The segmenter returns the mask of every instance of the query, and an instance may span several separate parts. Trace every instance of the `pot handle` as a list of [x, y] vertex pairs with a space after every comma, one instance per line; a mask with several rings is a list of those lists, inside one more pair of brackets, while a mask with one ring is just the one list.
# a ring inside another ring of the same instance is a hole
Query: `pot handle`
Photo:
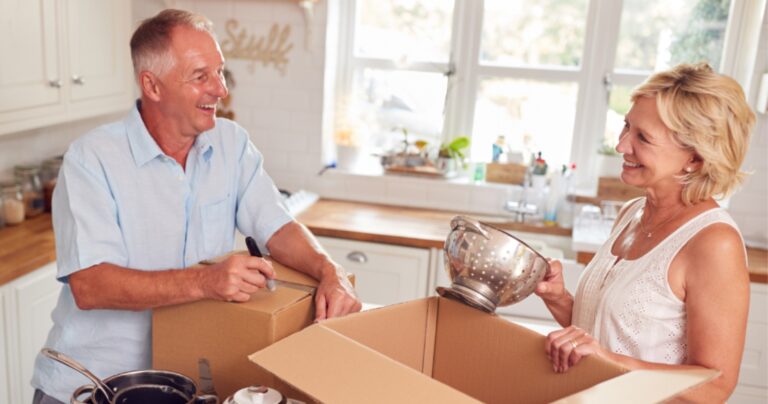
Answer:
[[195, 404], [219, 404], [220, 402], [219, 398], [215, 395], [209, 394], [203, 394], [205, 395], [200, 395], [196, 396], [192, 402]]
[[458, 228], [462, 228], [472, 232], [477, 233], [484, 237], [486, 239], [490, 238], [487, 231], [485, 230], [480, 222], [472, 218], [465, 216], [455, 216], [451, 221], [451, 226], [452, 230], [456, 230]]
[[[96, 389], [95, 385], [84, 385], [77, 388], [73, 393], [70, 400], [70, 404], [88, 404], [92, 402], [90, 399], [93, 395], [95, 389]], [[84, 402], [78, 400], [79, 397], [85, 393], [90, 393], [89, 398]]]

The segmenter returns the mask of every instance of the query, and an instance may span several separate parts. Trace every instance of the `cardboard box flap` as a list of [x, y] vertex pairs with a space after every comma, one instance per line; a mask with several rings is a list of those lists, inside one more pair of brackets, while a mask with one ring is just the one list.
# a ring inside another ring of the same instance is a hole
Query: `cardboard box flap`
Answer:
[[484, 402], [495, 403], [513, 402], [528, 403], [549, 402], [585, 389], [595, 384], [624, 374], [627, 370], [618, 364], [589, 356], [565, 373], [559, 374], [554, 372], [544, 350], [546, 337], [528, 329], [450, 299], [440, 298], [437, 321], [437, 335], [434, 351], [433, 377]]
[[[437, 305], [436, 299], [423, 299], [387, 306], [364, 312], [354, 314], [344, 317], [327, 320], [322, 323], [324, 327], [331, 329], [386, 356], [427, 375], [431, 375], [435, 320]], [[399, 324], [404, 326], [393, 326]]]
[[249, 301], [240, 303], [236, 302], [228, 303], [245, 310], [265, 313], [269, 315], [280, 311], [294, 303], [311, 297], [310, 293], [296, 289], [288, 288], [280, 288], [280, 293], [271, 292], [263, 288], [252, 294]]
[[644, 403], [659, 402], [677, 395], [693, 387], [713, 379], [721, 373], [715, 370], [701, 368], [690, 370], [636, 370], [612, 379], [557, 401], [555, 403], [564, 404], [591, 403], [602, 403], [615, 402], [617, 397], [622, 397], [622, 403]]
[[316, 324], [283, 340], [249, 356], [250, 360], [290, 384], [305, 392], [320, 402], [347, 403], [439, 402], [464, 403], [478, 403], [474, 399], [456, 390], [395, 361], [320, 324]]

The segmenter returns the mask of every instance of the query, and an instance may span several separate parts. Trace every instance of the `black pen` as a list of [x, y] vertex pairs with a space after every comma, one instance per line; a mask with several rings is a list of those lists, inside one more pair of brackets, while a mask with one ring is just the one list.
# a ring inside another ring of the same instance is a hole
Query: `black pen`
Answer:
[[[248, 250], [251, 256], [259, 257], [263, 257], [253, 237], [249, 236], [245, 239]], [[266, 284], [268, 291], [272, 291], [276, 290], [275, 280], [266, 278]]]

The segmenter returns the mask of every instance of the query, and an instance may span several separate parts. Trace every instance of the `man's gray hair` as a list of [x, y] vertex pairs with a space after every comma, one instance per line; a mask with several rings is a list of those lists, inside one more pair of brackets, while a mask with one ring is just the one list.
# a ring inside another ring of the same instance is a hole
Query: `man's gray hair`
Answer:
[[173, 56], [169, 50], [171, 41], [171, 31], [178, 26], [185, 26], [200, 31], [205, 31], [215, 37], [212, 21], [201, 15], [182, 10], [166, 9], [154, 16], [143, 21], [135, 31], [130, 41], [131, 54], [135, 76], [138, 80], [140, 72], [149, 71], [159, 76], [163, 74], [173, 67], [175, 61]]

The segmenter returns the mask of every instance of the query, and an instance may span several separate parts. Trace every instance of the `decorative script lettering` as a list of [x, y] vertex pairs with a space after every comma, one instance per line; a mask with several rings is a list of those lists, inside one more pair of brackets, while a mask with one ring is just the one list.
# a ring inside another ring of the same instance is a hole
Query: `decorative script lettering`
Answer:
[[273, 24], [268, 34], [259, 38], [252, 34], [247, 34], [245, 28], [238, 29], [239, 23], [236, 19], [227, 20], [226, 27], [227, 38], [221, 42], [222, 52], [226, 58], [247, 60], [251, 62], [248, 67], [250, 73], [254, 73], [257, 61], [265, 67], [272, 66], [284, 76], [289, 60], [287, 56], [293, 47], [293, 43], [288, 42], [291, 31], [290, 26], [286, 24], [281, 28], [277, 23]]

